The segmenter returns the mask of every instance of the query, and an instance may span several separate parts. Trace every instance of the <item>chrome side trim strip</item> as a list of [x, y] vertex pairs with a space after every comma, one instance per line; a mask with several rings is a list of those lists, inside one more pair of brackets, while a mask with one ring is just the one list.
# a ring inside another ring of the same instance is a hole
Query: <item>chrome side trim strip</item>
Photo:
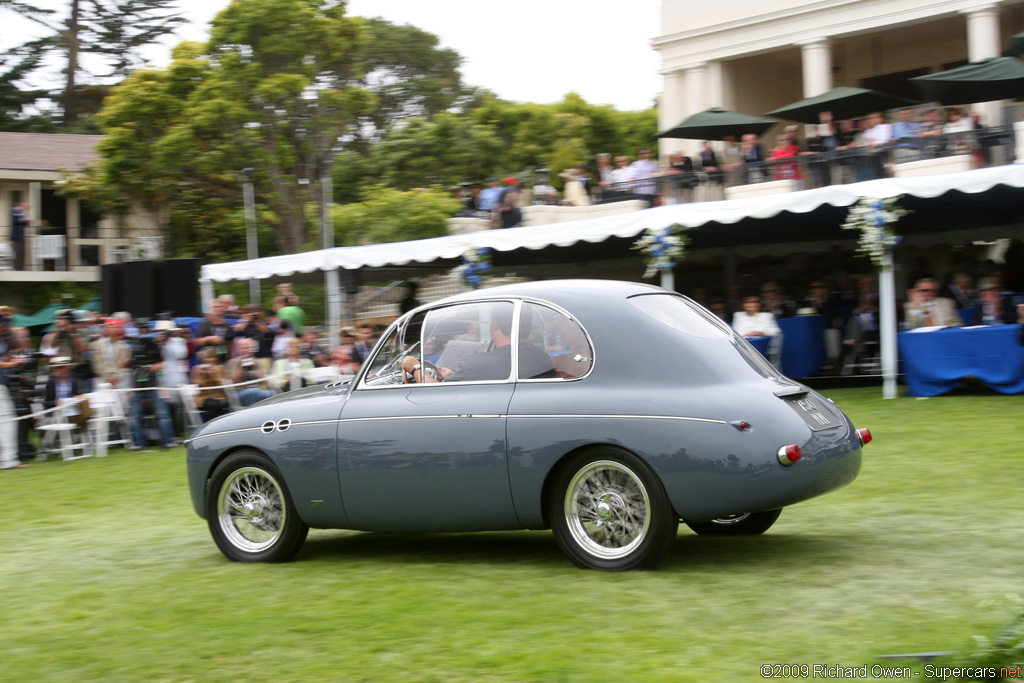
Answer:
[[[353, 422], [371, 422], [405, 420], [456, 419], [474, 418], [481, 419], [522, 418], [542, 418], [628, 419], [673, 420], [678, 421], [699, 422], [713, 424], [728, 424], [723, 420], [693, 417], [660, 415], [617, 414], [511, 414], [507, 415], [497, 414], [445, 414], [441, 415], [421, 415], [343, 418], [327, 420], [292, 422], [290, 427], [348, 423]], [[253, 431], [262, 432], [262, 427], [255, 427], [230, 430], [192, 437], [189, 441], [193, 441], [223, 435]]]
[[614, 418], [637, 419], [669, 420], [701, 422], [715, 424], [727, 424], [724, 420], [706, 418], [660, 415], [615, 414], [509, 414], [508, 418]]
[[253, 431], [259, 432], [261, 429], [260, 425], [255, 427], [236, 429], [190, 437], [190, 438], [186, 440], [186, 443], [216, 436]]

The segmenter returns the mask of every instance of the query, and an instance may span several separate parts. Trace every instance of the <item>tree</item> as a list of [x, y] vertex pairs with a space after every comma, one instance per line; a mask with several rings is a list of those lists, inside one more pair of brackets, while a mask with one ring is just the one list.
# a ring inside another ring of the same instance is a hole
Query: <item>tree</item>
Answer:
[[[124, 77], [142, 61], [141, 48], [173, 32], [184, 19], [170, 10], [175, 0], [68, 0], [66, 16], [54, 21], [54, 12], [13, 0], [2, 0], [4, 7], [19, 13], [50, 30], [50, 36], [27, 44], [42, 53], [59, 53], [63, 61], [63, 85], [57, 99], [62, 107], [62, 122], [66, 125], [72, 124], [84, 114], [94, 113], [105, 94], [105, 89], [97, 87], [103, 79]], [[93, 83], [82, 83], [85, 72], [82, 61], [85, 55], [97, 56], [107, 71], [89, 74], [86, 80]], [[34, 70], [41, 65], [37, 59], [30, 67]]]
[[431, 189], [420, 189], [402, 191], [377, 185], [366, 188], [360, 202], [335, 207], [333, 214], [336, 244], [350, 246], [430, 238], [447, 234], [446, 220], [460, 209], [459, 201], [448, 196], [442, 191]]
[[365, 71], [354, 84], [367, 89], [376, 95], [376, 106], [361, 119], [355, 149], [363, 153], [387, 130], [400, 121], [412, 117], [429, 117], [452, 108], [469, 95], [462, 83], [460, 69], [463, 59], [456, 51], [439, 47], [439, 39], [434, 35], [411, 25], [396, 25], [380, 18], [365, 20], [368, 33], [367, 39], [359, 58]]
[[46, 95], [46, 91], [39, 89], [22, 89], [21, 84], [41, 63], [46, 47], [37, 40], [10, 50], [0, 56], [0, 130], [9, 131], [25, 130], [28, 125], [23, 117], [25, 110], [35, 104], [38, 100]]
[[296, 253], [309, 240], [310, 224], [305, 205], [317, 203], [324, 169], [340, 140], [375, 103], [370, 92], [350, 84], [362, 74], [357, 60], [366, 37], [361, 19], [345, 17], [343, 5], [325, 0], [236, 0], [215, 18], [208, 45], [181, 44], [169, 69], [138, 71], [117, 88], [100, 117], [108, 137], [101, 147], [104, 162], [94, 172], [99, 185], [115, 190], [121, 210], [136, 201], [157, 213], [177, 244], [190, 244], [207, 231], [220, 238], [232, 212], [240, 203], [243, 170], [249, 168], [259, 203], [270, 211], [277, 228], [277, 251]]
[[371, 151], [368, 166], [369, 176], [392, 187], [407, 189], [431, 184], [450, 185], [463, 181], [479, 179], [498, 173], [506, 162], [502, 140], [493, 128], [474, 123], [468, 116], [442, 112], [431, 118], [412, 118], [393, 128]]

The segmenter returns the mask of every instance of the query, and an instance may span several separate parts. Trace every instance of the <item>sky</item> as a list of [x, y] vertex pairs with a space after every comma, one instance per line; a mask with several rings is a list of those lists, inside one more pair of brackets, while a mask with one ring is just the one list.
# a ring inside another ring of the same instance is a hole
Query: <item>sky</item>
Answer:
[[[568, 92], [575, 91], [592, 104], [611, 104], [622, 111], [649, 108], [660, 91], [659, 57], [649, 44], [659, 32], [661, 0], [589, 0], [580, 3], [563, 0], [521, 0], [510, 4], [441, 0], [348, 0], [348, 13], [363, 16], [380, 16], [392, 22], [411, 24], [439, 36], [442, 46], [454, 49], [464, 58], [462, 73], [466, 84], [484, 87], [509, 100], [548, 103], [559, 101]], [[177, 5], [190, 24], [179, 29], [177, 37], [146, 54], [153, 65], [162, 66], [169, 61], [170, 48], [180, 39], [206, 40], [209, 20], [228, 4], [228, 0], [179, 0]], [[0, 21], [4, 28], [0, 40], [0, 49], [12, 46], [12, 36], [34, 30], [5, 14]], [[35, 4], [64, 11], [67, 3], [60, 0], [37, 0]]]

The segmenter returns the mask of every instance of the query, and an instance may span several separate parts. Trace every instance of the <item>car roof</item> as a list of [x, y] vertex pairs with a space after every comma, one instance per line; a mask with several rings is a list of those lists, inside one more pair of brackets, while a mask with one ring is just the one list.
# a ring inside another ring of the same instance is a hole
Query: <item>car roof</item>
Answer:
[[449, 297], [431, 304], [445, 303], [505, 296], [535, 298], [545, 300], [564, 307], [573, 314], [582, 303], [586, 308], [599, 307], [610, 300], [623, 301], [628, 297], [639, 294], [670, 293], [666, 290], [653, 285], [633, 282], [609, 280], [567, 279], [529, 282], [506, 285], [467, 292]]

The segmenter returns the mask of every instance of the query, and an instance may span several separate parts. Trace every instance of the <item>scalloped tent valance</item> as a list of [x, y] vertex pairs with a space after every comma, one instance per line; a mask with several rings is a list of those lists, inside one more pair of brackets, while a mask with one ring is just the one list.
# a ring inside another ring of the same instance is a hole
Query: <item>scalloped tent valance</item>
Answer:
[[[678, 224], [694, 231], [691, 252], [723, 246], [839, 239], [842, 210], [864, 197], [883, 198], [906, 194], [908, 206], [916, 212], [908, 218], [907, 229], [921, 234], [943, 232], [965, 235], [976, 228], [1024, 223], [1024, 165], [1011, 165], [956, 173], [910, 178], [892, 178], [755, 198], [674, 205], [605, 217], [556, 224], [479, 232], [414, 241], [340, 248], [203, 266], [200, 277], [217, 282], [285, 277], [295, 274], [329, 270], [390, 269], [431, 264], [437, 266], [454, 265], [469, 248], [491, 247], [496, 253], [495, 263], [521, 260], [525, 263], [537, 260], [526, 252], [631, 240], [645, 230]], [[627, 248], [619, 250], [622, 257], [637, 258]]]

